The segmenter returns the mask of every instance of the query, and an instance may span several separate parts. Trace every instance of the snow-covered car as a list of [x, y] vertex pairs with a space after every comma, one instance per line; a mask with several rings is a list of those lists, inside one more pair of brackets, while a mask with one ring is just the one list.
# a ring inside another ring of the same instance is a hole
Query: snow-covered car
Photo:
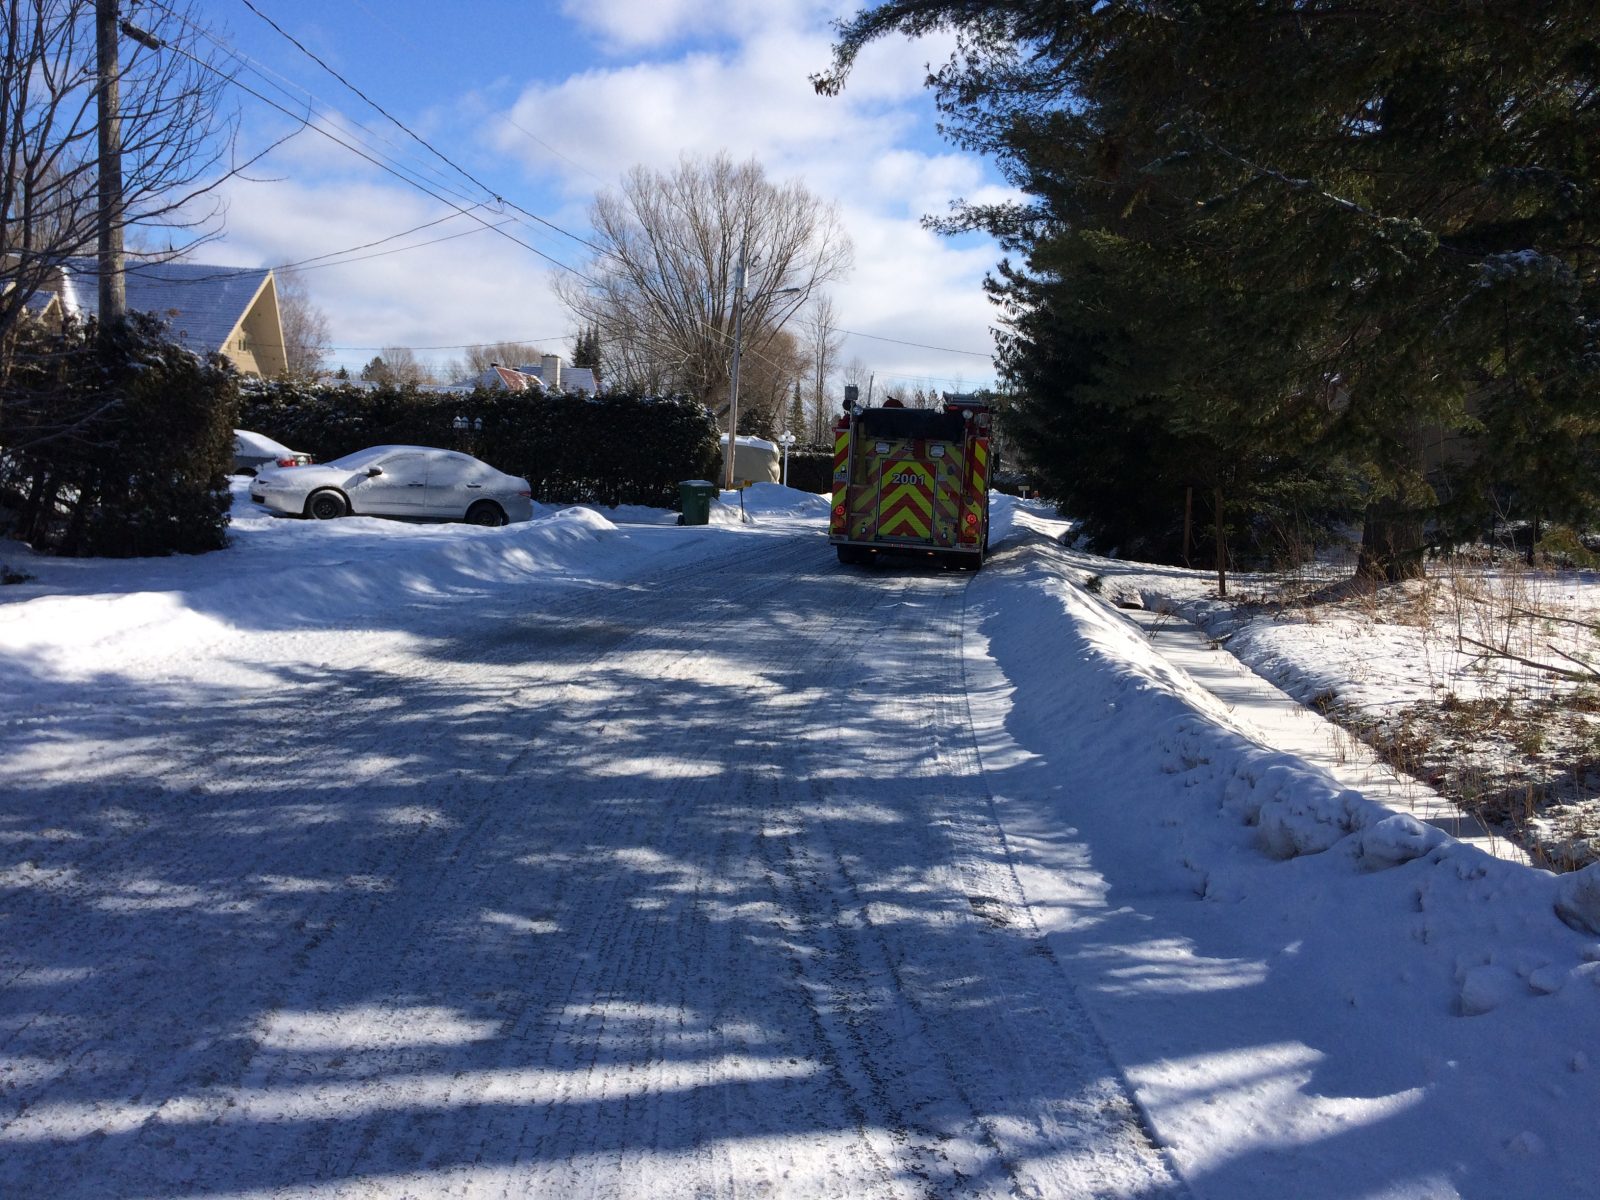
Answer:
[[277, 514], [329, 519], [355, 514], [432, 521], [461, 521], [484, 526], [498, 526], [532, 519], [531, 487], [528, 481], [502, 472], [464, 453], [420, 446], [390, 445], [369, 448], [314, 466], [263, 469], [250, 488], [252, 501]]
[[293, 450], [266, 436], [252, 431], [234, 429], [234, 453], [233, 474], [254, 474], [263, 468], [270, 466], [284, 467], [310, 464], [315, 461], [310, 454]]

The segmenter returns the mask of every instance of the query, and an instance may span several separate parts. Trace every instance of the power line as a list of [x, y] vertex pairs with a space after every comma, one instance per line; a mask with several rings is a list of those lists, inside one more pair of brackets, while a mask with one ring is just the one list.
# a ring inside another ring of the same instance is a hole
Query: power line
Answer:
[[[179, 46], [168, 43], [167, 48], [172, 49], [203, 68], [223, 76], [226, 80], [270, 107], [312, 129], [395, 177], [454, 209], [454, 213], [383, 239], [273, 268], [277, 270], [316, 269], [320, 266], [335, 266], [414, 249], [467, 235], [462, 233], [357, 258], [343, 259], [338, 263], [327, 263], [322, 260], [384, 243], [461, 215], [477, 220], [481, 228], [470, 233], [492, 230], [587, 283], [598, 286], [590, 277], [523, 240], [505, 231], [503, 226], [508, 222], [492, 223], [440, 195], [427, 185], [405, 174], [398, 164], [382, 161], [375, 149], [371, 154], [337, 136], [321, 125], [305, 119], [233, 76], [221, 71], [213, 64], [200, 59]], [[438, 150], [307, 47], [249, 0], [242, 0], [246, 7], [305, 55], [428, 151], [499, 203], [507, 206], [538, 223], [605, 256], [614, 256], [614, 252], [607, 250], [543, 217], [529, 211], [498, 194], [495, 190]], [[871, 340], [940, 352], [992, 359], [992, 354], [889, 338], [841, 328], [840, 333]], [[153, 0], [162, 8], [221, 48], [254, 73], [266, 79], [262, 69], [236, 49], [221, 42], [208, 31], [194, 24], [159, 0]], [[505, 116], [506, 122], [531, 139], [582, 169], [588, 169], [559, 152], [510, 118]], [[730, 341], [731, 334], [696, 315], [696, 323], [703, 325], [720, 341]], [[474, 348], [495, 343], [476, 343], [458, 346], [412, 347], [408, 349], [441, 350]], [[781, 370], [780, 365], [760, 351], [750, 350], [752, 355]], [[315, 114], [316, 95], [296, 84], [311, 103], [311, 111]], [[374, 137], [380, 136], [357, 121], [351, 122]], [[333, 349], [371, 349], [375, 347], [329, 347]], [[441, 182], [440, 188], [461, 195]], [[483, 207], [480, 202], [472, 204], [472, 208]], [[265, 80], [274, 87], [284, 91], [270, 80]], [[316, 113], [320, 119], [327, 119], [322, 113]]]
[[837, 329], [840, 333], [872, 340], [947, 353], [951, 353], [983, 358], [993, 360], [993, 352], [978, 352], [901, 340], [844, 329]]
[[265, 13], [251, 0], [242, 0], [243, 4], [304, 54], [427, 150], [500, 203], [506, 204], [531, 219], [599, 253], [605, 253], [598, 246], [539, 215], [529, 211], [499, 195], [496, 191], [432, 145], [317, 55]]
[[[266, 267], [245, 267], [230, 269], [220, 269], [208, 275], [190, 276], [184, 280], [184, 284], [218, 281], [261, 271], [288, 272], [312, 270], [338, 266], [404, 252], [483, 232], [483, 227], [476, 228], [373, 254], [341, 259], [336, 262], [325, 262], [321, 260], [352, 254], [358, 251], [380, 245], [456, 218], [461, 214], [453, 212], [443, 217], [432, 220], [377, 240], [293, 262], [277, 264]], [[140, 274], [143, 264], [134, 264], [128, 268], [128, 274]], [[498, 224], [510, 224], [509, 220]]]
[[[380, 169], [476, 221], [565, 271], [595, 286], [596, 282], [580, 271], [484, 219], [468, 209], [460, 206], [426, 185], [383, 162], [318, 125], [302, 121], [305, 128], [311, 129], [362, 158]], [[167, 48], [183, 56], [202, 68], [219, 74], [231, 84], [292, 119], [301, 120], [294, 113], [254, 88], [174, 44], [166, 43]]]
[[[205, 40], [246, 70], [257, 76], [267, 85], [297, 104], [304, 102], [308, 114], [337, 127], [352, 126], [398, 154], [400, 149], [393, 140], [356, 119], [333, 108], [303, 86], [272, 68], [264, 65], [220, 38], [210, 29], [191, 20], [187, 14], [173, 8], [163, 0], [150, 0], [196, 36]], [[379, 149], [369, 141], [363, 141], [355, 133], [345, 130], [349, 136], [394, 166], [424, 172], [437, 182], [438, 187], [464, 201], [476, 204], [474, 198], [457, 189], [446, 175], [430, 164], [422, 163], [413, 167]], [[311, 121], [297, 113], [290, 113], [291, 117], [304, 127], [312, 125]], [[228, 75], [230, 82], [238, 82]]]
[[426, 346], [403, 346], [396, 343], [375, 346], [347, 345], [329, 345], [325, 349], [342, 351], [363, 350], [405, 349], [413, 351], [449, 351], [486, 348], [509, 344], [525, 344], [534, 345], [559, 341], [574, 336], [576, 331], [551, 336], [510, 338], [466, 344]]
[[504, 114], [500, 118], [506, 123], [532, 141], [601, 183], [608, 183], [606, 179], [580, 162], [572, 158]]

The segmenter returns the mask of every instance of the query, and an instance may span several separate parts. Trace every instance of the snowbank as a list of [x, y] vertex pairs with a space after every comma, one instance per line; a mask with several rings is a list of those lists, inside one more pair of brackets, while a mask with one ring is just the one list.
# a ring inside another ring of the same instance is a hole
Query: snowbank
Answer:
[[1590, 1194], [1600, 1085], [1586, 1058], [1600, 1031], [1600, 874], [1561, 876], [1492, 858], [1409, 816], [1392, 813], [1301, 760], [1253, 742], [1215, 699], [1166, 662], [1141, 631], [1084, 588], [1079, 561], [1061, 547], [1037, 540], [1016, 572], [980, 576], [972, 609], [983, 644], [969, 659], [968, 685], [985, 761], [1031, 906], [1128, 1074], [1157, 1131], [1199, 1193], [1220, 1198], [1525, 1197]]

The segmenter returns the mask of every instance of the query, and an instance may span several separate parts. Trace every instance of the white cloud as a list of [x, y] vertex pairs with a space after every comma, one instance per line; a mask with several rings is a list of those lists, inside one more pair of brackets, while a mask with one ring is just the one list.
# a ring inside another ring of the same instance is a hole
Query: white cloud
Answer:
[[[855, 270], [834, 293], [846, 327], [885, 338], [987, 352], [992, 310], [980, 287], [999, 254], [985, 239], [955, 244], [921, 228], [924, 215], [945, 213], [954, 198], [994, 200], [1009, 195], [980, 160], [933, 140], [922, 78], [931, 46], [889, 42], [871, 48], [842, 97], [817, 97], [806, 76], [827, 63], [831, 43], [826, 32], [787, 29], [758, 34], [727, 53], [700, 51], [665, 61], [592, 68], [559, 82], [532, 84], [516, 99], [509, 116], [520, 127], [548, 131], [552, 146], [582, 146], [580, 167], [549, 153], [504, 123], [490, 129], [495, 144], [541, 177], [558, 176], [570, 197], [592, 194], [598, 176], [611, 185], [634, 163], [670, 169], [684, 152], [706, 154], [725, 149], [737, 158], [754, 157], [776, 178], [799, 178], [816, 195], [836, 203], [855, 246]], [[988, 360], [854, 338], [845, 352], [895, 375], [981, 382], [993, 376]]]
[[[384, 345], [431, 347], [504, 340], [540, 341], [556, 352], [566, 352], [570, 320], [548, 286], [548, 265], [524, 248], [466, 217], [456, 216], [444, 223], [361, 253], [379, 255], [342, 265], [309, 268], [303, 275], [315, 303], [328, 314], [335, 361], [358, 366]], [[203, 254], [209, 260], [240, 264], [277, 265], [378, 239], [447, 214], [450, 210], [401, 185], [347, 181], [321, 184], [238, 183], [231, 190], [228, 242]], [[525, 241], [554, 251], [551, 239], [513, 222], [505, 230]], [[459, 355], [459, 351], [419, 349], [419, 358], [441, 363]], [[384, 252], [454, 234], [466, 235], [401, 253]], [[484, 219], [498, 224], [508, 217], [483, 211]]]
[[814, 0], [564, 0], [562, 11], [570, 19], [597, 36], [605, 48], [618, 54], [660, 47], [691, 38], [730, 37], [742, 40], [774, 28], [821, 28], [842, 10], [838, 5]]

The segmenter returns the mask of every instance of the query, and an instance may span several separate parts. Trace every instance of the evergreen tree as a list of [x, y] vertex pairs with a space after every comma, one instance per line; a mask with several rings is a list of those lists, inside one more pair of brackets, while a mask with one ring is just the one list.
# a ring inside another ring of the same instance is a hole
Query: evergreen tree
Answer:
[[[1444, 514], [1423, 454], [1441, 431], [1460, 431], [1472, 443], [1453, 503], [1464, 512], [1498, 483], [1533, 503], [1576, 511], [1594, 503], [1580, 466], [1594, 451], [1597, 399], [1595, 220], [1600, 219], [1596, 25], [1587, 0], [1444, 7], [1386, 0], [1358, 7], [1294, 0], [1085, 5], [1067, 0], [890, 0], [846, 23], [826, 90], [837, 89], [862, 45], [888, 33], [955, 28], [961, 46], [934, 80], [950, 132], [964, 145], [993, 154], [1030, 204], [963, 209], [946, 227], [987, 229], [1024, 263], [995, 282], [1019, 337], [1010, 349], [1016, 372], [1093, 345], [1083, 385], [1066, 393], [1123, 422], [1131, 449], [1173, 434], [1237, 488], [1290, 462], [1304, 475], [1346, 461], [1363, 471], [1369, 508], [1362, 569], [1388, 579], [1419, 569], [1424, 519]], [[1039, 303], [1062, 310], [1030, 326], [1023, 318]], [[1066, 338], [1065, 348], [1041, 347], [1037, 337]]]
[[575, 338], [572, 357], [572, 366], [593, 369], [600, 365], [600, 336], [598, 326], [592, 324], [579, 331]]
[[807, 417], [801, 383], [798, 379], [794, 383], [788, 411], [786, 430], [802, 441], [806, 437], [807, 425]]

